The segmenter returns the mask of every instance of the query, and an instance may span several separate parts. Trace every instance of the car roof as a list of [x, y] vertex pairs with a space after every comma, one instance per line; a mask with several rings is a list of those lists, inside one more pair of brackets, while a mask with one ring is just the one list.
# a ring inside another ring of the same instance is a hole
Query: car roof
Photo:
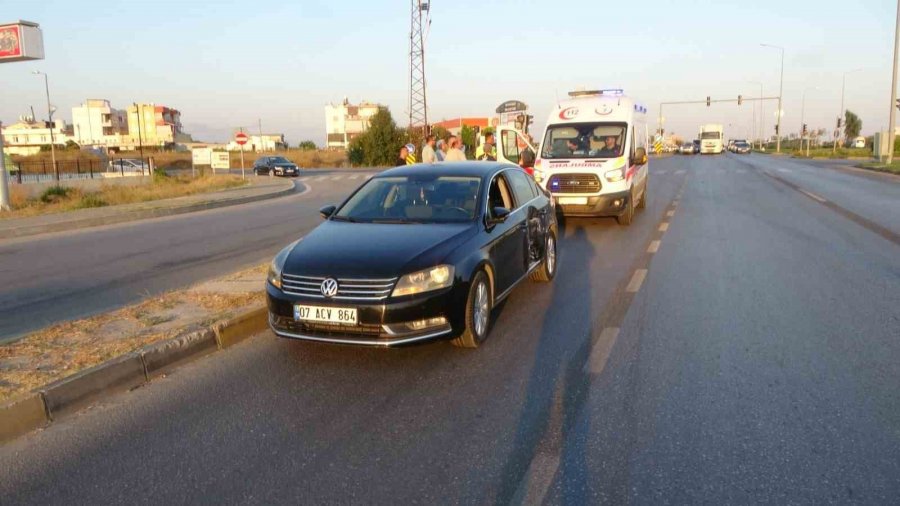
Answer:
[[434, 177], [447, 176], [457, 176], [480, 177], [489, 176], [504, 168], [514, 168], [518, 166], [507, 163], [497, 162], [488, 162], [468, 161], [466, 162], [444, 162], [433, 164], [418, 164], [396, 167], [382, 172], [374, 177], [380, 177], [401, 176], [406, 177], [414, 175], [425, 175]]

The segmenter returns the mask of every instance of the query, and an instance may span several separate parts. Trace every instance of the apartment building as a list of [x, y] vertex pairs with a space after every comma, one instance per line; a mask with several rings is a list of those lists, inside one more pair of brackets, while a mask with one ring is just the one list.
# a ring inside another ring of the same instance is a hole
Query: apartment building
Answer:
[[381, 106], [377, 104], [364, 101], [355, 106], [345, 97], [341, 104], [327, 104], [325, 108], [326, 130], [326, 147], [347, 149], [351, 140], [368, 129], [370, 118], [376, 114]]
[[52, 142], [59, 148], [64, 147], [67, 141], [72, 140], [65, 120], [54, 120], [51, 127], [50, 122], [36, 121], [32, 118], [27, 116], [21, 116], [18, 122], [8, 125], [3, 124], [2, 133], [4, 141], [4, 150], [6, 154], [26, 156], [40, 152], [42, 146], [49, 146]]
[[108, 100], [102, 99], [88, 99], [83, 104], [72, 108], [72, 122], [74, 138], [77, 143], [82, 146], [93, 146], [115, 148], [131, 144], [128, 136], [129, 132], [126, 111], [114, 109]]

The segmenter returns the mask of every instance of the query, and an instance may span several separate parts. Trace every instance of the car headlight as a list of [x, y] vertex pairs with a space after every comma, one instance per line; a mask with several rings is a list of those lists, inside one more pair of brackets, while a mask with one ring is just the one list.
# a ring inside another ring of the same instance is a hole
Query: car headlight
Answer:
[[269, 267], [267, 275], [267, 281], [273, 286], [279, 289], [282, 289], [282, 273], [285, 261], [292, 250], [300, 240], [297, 240], [281, 250], [273, 259]]
[[625, 167], [621, 167], [610, 171], [607, 171], [604, 175], [608, 182], [617, 182], [621, 181], [625, 179]]
[[393, 297], [417, 294], [436, 290], [448, 287], [453, 284], [454, 272], [454, 267], [451, 265], [440, 265], [431, 268], [419, 271], [403, 276], [398, 282], [392, 293]]

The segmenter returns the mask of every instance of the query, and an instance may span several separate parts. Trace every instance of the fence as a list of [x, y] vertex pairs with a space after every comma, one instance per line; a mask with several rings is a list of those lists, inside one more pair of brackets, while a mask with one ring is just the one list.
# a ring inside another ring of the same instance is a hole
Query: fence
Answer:
[[57, 179], [62, 180], [106, 178], [111, 177], [141, 176], [151, 174], [152, 159], [121, 159], [101, 160], [57, 160], [54, 167], [53, 161], [45, 160], [35, 160], [7, 163], [11, 182], [21, 184], [51, 181]]

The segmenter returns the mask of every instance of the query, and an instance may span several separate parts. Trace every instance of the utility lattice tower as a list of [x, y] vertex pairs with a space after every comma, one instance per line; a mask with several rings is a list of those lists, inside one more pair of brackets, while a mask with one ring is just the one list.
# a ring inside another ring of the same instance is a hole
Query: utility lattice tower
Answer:
[[425, 32], [430, 24], [430, 2], [426, 0], [411, 0], [411, 19], [409, 63], [410, 70], [409, 91], [409, 127], [411, 131], [415, 129], [422, 129], [423, 135], [427, 135], [428, 131], [425, 70], [425, 57], [424, 44]]

